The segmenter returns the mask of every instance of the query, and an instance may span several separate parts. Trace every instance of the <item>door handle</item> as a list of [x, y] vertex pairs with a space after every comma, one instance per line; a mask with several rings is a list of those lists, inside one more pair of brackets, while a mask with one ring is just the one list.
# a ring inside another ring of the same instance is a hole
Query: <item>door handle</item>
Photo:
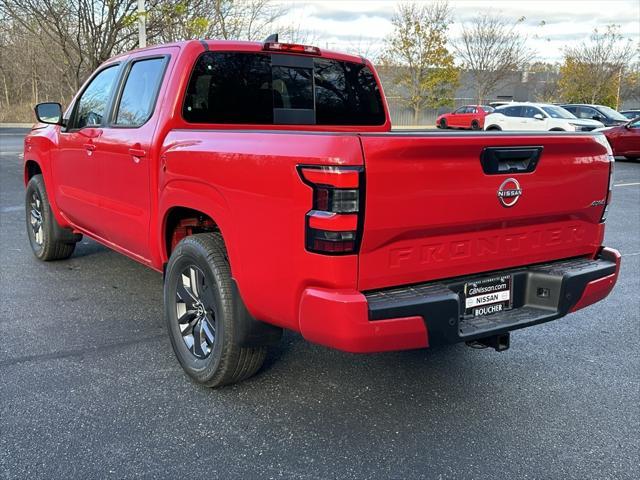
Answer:
[[481, 165], [485, 174], [527, 173], [534, 172], [543, 150], [543, 146], [533, 147], [516, 147], [486, 147], [482, 152], [480, 156]]
[[131, 155], [135, 157], [144, 157], [146, 154], [145, 150], [133, 148], [129, 148], [129, 150], [128, 150]]

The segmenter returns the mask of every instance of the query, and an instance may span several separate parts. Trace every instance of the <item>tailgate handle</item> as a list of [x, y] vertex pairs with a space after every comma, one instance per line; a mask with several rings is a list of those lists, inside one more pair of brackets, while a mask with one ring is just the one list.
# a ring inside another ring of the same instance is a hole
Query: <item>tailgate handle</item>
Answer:
[[484, 148], [481, 154], [480, 159], [483, 170], [485, 174], [528, 173], [534, 171], [540, 158], [543, 149], [542, 145], [533, 147], [488, 147]]

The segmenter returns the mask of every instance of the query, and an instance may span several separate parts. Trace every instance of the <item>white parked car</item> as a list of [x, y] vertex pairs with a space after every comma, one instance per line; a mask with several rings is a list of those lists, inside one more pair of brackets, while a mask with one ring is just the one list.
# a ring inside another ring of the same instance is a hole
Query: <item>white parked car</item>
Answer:
[[571, 113], [563, 108], [553, 104], [528, 103], [512, 103], [499, 107], [492, 113], [485, 117], [484, 130], [533, 131], [590, 131], [604, 126], [600, 121], [586, 119], [579, 119]]

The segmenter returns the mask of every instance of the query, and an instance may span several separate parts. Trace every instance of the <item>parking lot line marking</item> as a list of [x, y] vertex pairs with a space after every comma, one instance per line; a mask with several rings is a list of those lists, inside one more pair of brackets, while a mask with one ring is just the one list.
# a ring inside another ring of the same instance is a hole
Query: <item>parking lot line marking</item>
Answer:
[[640, 255], [640, 252], [636, 252], [634, 253], [622, 254], [623, 257], [634, 256]]
[[0, 150], [0, 155], [14, 155], [24, 153], [21, 151], [8, 151]]
[[631, 183], [626, 183], [618, 184], [614, 184], [615, 187], [630, 186], [635, 186], [640, 185], [640, 182], [633, 182]]
[[13, 212], [22, 210], [25, 207], [21, 206], [10, 206], [8, 207], [4, 207], [0, 208], [0, 212], [5, 213]]

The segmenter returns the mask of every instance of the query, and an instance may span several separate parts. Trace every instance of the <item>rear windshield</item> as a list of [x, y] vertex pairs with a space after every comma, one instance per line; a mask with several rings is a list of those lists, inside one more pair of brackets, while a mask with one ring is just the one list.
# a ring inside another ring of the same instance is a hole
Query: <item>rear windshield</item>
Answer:
[[183, 118], [192, 123], [249, 124], [377, 125], [385, 124], [385, 116], [381, 95], [373, 74], [369, 68], [362, 64], [312, 57], [264, 53], [206, 52], [199, 57], [190, 78], [183, 107]]

